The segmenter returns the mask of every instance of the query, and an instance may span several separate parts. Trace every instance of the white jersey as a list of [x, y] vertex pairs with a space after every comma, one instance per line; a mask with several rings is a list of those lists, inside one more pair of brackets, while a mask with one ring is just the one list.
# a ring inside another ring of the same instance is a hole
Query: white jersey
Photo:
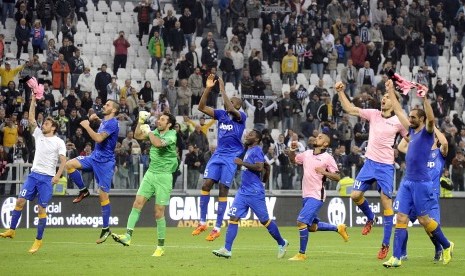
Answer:
[[31, 171], [37, 173], [51, 176], [55, 176], [56, 172], [56, 168], [59, 159], [59, 155], [66, 156], [66, 149], [65, 142], [60, 138], [56, 136], [49, 137], [45, 137], [40, 128], [36, 127], [33, 133], [33, 137], [35, 138], [35, 146], [36, 150], [32, 167]]

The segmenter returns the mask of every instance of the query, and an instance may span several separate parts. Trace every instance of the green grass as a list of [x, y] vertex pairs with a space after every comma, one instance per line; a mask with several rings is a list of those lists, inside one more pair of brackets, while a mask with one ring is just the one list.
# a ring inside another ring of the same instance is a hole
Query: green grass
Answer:
[[[206, 234], [195, 237], [191, 236], [192, 228], [167, 228], [166, 255], [160, 258], [151, 257], [155, 247], [156, 228], [136, 228], [131, 246], [125, 247], [116, 243], [110, 238], [103, 244], [97, 246], [94, 242], [100, 233], [100, 229], [70, 229], [46, 229], [43, 247], [34, 256], [26, 253], [35, 238], [35, 229], [19, 229], [15, 239], [0, 240], [0, 275], [170, 275], [284, 275], [316, 273], [325, 275], [463, 275], [465, 268], [465, 258], [462, 246], [465, 232], [463, 228], [447, 228], [443, 230], [456, 245], [452, 262], [447, 266], [432, 263], [433, 247], [423, 230], [419, 228], [409, 229], [408, 261], [403, 262], [402, 268], [386, 269], [376, 257], [381, 240], [382, 228], [374, 228], [370, 235], [362, 237], [360, 228], [349, 228], [350, 241], [346, 244], [337, 233], [331, 232], [311, 233], [307, 254], [309, 259], [304, 262], [291, 262], [286, 259], [297, 253], [299, 245], [298, 231], [293, 227], [281, 227], [281, 234], [290, 241], [290, 245], [285, 259], [276, 260], [277, 246], [264, 228], [240, 228], [233, 249], [233, 257], [229, 259], [218, 258], [212, 254], [211, 250], [223, 247], [225, 228], [220, 238], [213, 242], [204, 241]], [[113, 228], [114, 233], [124, 233], [123, 229]]]

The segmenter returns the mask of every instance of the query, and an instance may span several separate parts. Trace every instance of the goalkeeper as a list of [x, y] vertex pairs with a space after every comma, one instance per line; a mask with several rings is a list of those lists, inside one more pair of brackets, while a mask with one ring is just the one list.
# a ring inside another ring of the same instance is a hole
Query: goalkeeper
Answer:
[[152, 256], [159, 257], [164, 255], [165, 250], [164, 246], [166, 230], [166, 223], [164, 215], [165, 208], [169, 203], [172, 186], [172, 173], [176, 170], [178, 163], [176, 148], [176, 133], [174, 127], [176, 123], [176, 119], [172, 114], [164, 113], [160, 116], [157, 122], [157, 129], [152, 132], [147, 124], [143, 124], [150, 114], [145, 111], [140, 111], [139, 118], [134, 137], [139, 140], [148, 139], [152, 145], [150, 151], [150, 162], [149, 167], [137, 192], [133, 206], [127, 222], [127, 233], [122, 235], [112, 234], [114, 240], [126, 246], [130, 245], [133, 232], [136, 224], [139, 219], [141, 211], [147, 201], [153, 196], [155, 196], [155, 214], [157, 229], [158, 246]]

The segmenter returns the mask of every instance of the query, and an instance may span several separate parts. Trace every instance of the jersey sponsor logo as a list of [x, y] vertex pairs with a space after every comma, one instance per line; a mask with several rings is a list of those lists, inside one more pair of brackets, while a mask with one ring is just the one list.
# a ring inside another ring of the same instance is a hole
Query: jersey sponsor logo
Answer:
[[[1, 219], [3, 226], [3, 228], [7, 228], [6, 229], [10, 228], [10, 225], [12, 217], [12, 213], [15, 207], [17, 198], [13, 197], [9, 197], [3, 202], [1, 210]], [[18, 221], [18, 225], [19, 225], [21, 217], [20, 217]]]
[[229, 124], [227, 124], [221, 123], [219, 127], [219, 129], [222, 129], [228, 131], [232, 131], [233, 129], [233, 125]]
[[433, 162], [429, 161], [428, 163], [427, 161], [427, 167], [430, 168], [434, 168], [435, 166], [435, 162]]
[[336, 198], [332, 198], [328, 205], [328, 212], [327, 210], [328, 217], [328, 221], [332, 224], [336, 225], [345, 223], [346, 213], [346, 208], [344, 203], [342, 199], [338, 197], [334, 197]]

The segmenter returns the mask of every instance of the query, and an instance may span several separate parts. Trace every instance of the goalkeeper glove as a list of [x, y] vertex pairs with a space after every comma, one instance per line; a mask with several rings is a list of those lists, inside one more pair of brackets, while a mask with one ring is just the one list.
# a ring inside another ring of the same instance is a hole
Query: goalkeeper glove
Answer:
[[150, 113], [146, 111], [140, 111], [139, 114], [138, 122], [141, 124], [142, 124], [150, 117]]

